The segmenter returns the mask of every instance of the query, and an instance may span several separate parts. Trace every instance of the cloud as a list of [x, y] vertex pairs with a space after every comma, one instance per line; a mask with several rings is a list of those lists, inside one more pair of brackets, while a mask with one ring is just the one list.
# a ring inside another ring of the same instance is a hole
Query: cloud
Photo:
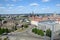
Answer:
[[49, 7], [46, 7], [42, 8], [42, 10], [49, 10], [51, 8]]
[[17, 6], [14, 10], [18, 11], [23, 10], [26, 8], [23, 6]]
[[49, 7], [44, 7], [43, 6], [42, 11], [48, 12], [52, 9]]
[[5, 9], [5, 7], [0, 7], [0, 9]]
[[14, 9], [18, 10], [16, 9], [24, 9], [26, 7], [22, 6], [18, 6]]
[[51, 0], [42, 0], [42, 2], [49, 2]]
[[12, 10], [8, 9], [6, 9], [6, 12], [10, 12], [11, 11], [12, 13]]
[[12, 0], [14, 2], [21, 1], [23, 0]]
[[17, 6], [20, 8], [25, 7], [23, 6]]
[[8, 9], [12, 9], [14, 7], [8, 7]]
[[56, 4], [57, 7], [60, 7], [60, 4]]
[[40, 4], [36, 3], [31, 3], [30, 6], [38, 6]]
[[6, 11], [6, 7], [0, 7], [0, 13], [5, 12]]
[[8, 4], [5, 6], [9, 7], [13, 7], [15, 5], [13, 4]]
[[25, 10], [25, 6], [20, 6], [12, 7], [8, 6], [10, 7], [0, 7], [0, 13], [19, 13]]

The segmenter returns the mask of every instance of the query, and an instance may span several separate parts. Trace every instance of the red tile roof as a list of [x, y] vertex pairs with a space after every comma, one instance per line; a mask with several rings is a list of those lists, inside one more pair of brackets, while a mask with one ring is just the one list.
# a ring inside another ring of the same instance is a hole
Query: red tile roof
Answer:
[[34, 16], [30, 17], [32, 21], [39, 21], [37, 22], [41, 21], [48, 20], [48, 18], [52, 20], [60, 21], [60, 17], [58, 18], [59, 17], [55, 18], [54, 16], [44, 17], [43, 17]]

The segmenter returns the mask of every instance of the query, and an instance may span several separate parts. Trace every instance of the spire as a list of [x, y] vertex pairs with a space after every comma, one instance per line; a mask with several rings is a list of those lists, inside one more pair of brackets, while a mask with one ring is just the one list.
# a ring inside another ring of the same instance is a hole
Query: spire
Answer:
[[35, 16], [34, 11], [32, 11], [32, 16]]

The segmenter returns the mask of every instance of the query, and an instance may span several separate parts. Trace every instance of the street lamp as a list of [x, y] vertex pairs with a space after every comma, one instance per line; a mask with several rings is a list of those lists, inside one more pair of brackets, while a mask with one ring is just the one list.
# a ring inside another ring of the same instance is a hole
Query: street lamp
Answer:
[[52, 28], [51, 39], [52, 40], [53, 40], [54, 34], [54, 25], [53, 23]]
[[45, 25], [44, 34], [44, 40], [46, 40], [46, 27]]

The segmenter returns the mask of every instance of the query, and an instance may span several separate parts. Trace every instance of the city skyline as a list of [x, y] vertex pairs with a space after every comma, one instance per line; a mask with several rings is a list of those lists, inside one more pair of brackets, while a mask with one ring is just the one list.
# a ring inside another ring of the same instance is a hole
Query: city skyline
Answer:
[[52, 13], [57, 12], [55, 13], [60, 13], [60, 0], [0, 0], [0, 14], [19, 14], [23, 13], [23, 14], [27, 13], [31, 13], [33, 11], [36, 13]]

